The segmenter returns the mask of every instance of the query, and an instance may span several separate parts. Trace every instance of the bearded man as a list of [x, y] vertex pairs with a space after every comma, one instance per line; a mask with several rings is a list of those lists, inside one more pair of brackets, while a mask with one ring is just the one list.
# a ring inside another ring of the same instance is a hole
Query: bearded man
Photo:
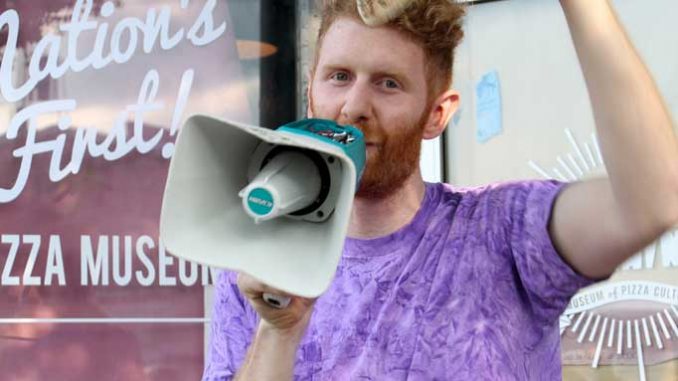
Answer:
[[366, 134], [368, 164], [352, 209], [349, 233], [336, 275], [328, 291], [316, 300], [293, 297], [290, 305], [282, 310], [269, 307], [262, 299], [263, 292], [280, 293], [247, 276], [224, 272], [218, 282], [213, 317], [211, 349], [203, 380], [297, 380], [555, 380], [561, 378], [558, 318], [577, 289], [609, 276], [619, 264], [678, 222], [678, 148], [671, 118], [647, 70], [634, 51], [607, 0], [560, 0], [588, 86], [609, 178], [568, 184], [551, 181], [511, 182], [470, 189], [423, 182], [418, 166], [421, 139], [433, 139], [442, 133], [459, 104], [459, 94], [450, 88], [454, 50], [462, 36], [463, 7], [449, 0], [417, 0], [397, 19], [380, 27], [367, 27], [360, 19], [354, 0], [326, 0], [323, 5], [317, 52], [310, 77], [308, 115], [357, 126]]

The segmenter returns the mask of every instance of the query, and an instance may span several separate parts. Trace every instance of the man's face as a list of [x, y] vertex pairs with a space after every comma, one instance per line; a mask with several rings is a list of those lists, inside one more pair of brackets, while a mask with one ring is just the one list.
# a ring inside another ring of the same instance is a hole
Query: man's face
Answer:
[[367, 148], [367, 162], [357, 197], [382, 198], [397, 190], [418, 167], [423, 125], [428, 118], [426, 82], [424, 66], [424, 53], [422, 48], [396, 31], [384, 28], [370, 28], [350, 18], [339, 18], [331, 26], [324, 37], [309, 91], [309, 117], [313, 117], [334, 120], [341, 124], [352, 124], [364, 132]]

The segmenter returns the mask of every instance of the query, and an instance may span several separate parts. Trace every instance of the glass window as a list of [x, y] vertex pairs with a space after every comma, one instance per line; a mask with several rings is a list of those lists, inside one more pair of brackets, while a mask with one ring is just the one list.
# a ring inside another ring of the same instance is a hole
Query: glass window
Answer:
[[24, 380], [197, 380], [202, 373], [211, 284], [217, 274], [206, 267], [180, 260], [167, 253], [159, 238], [158, 221], [168, 166], [179, 130], [189, 116], [199, 113], [273, 128], [297, 118], [295, 1], [209, 0], [106, 1], [80, 0], [34, 2], [1, 0], [0, 9], [0, 223], [0, 373]]

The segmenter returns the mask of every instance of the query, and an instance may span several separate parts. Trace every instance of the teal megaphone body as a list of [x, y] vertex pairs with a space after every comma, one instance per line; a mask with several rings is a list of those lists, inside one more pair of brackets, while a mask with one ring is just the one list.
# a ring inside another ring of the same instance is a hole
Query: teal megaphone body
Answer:
[[188, 119], [179, 135], [171, 163], [162, 206], [160, 228], [161, 239], [169, 252], [176, 256], [199, 263], [246, 273], [271, 286], [291, 294], [307, 297], [317, 297], [329, 286], [342, 252], [354, 195], [365, 165], [365, 142], [361, 131], [351, 126], [341, 126], [330, 120], [306, 119], [285, 125], [275, 130], [197, 115]]

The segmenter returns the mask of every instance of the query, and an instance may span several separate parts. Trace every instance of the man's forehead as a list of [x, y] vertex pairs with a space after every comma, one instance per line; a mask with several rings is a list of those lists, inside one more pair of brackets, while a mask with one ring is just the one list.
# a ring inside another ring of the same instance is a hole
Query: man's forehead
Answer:
[[396, 30], [384, 27], [378, 28], [368, 27], [356, 20], [349, 18], [339, 18], [331, 26], [324, 37], [319, 53], [319, 65], [324, 66], [338, 66], [354, 64], [367, 65], [383, 71], [391, 71], [403, 73], [411, 73], [419, 68], [423, 70], [424, 58], [423, 48]]

